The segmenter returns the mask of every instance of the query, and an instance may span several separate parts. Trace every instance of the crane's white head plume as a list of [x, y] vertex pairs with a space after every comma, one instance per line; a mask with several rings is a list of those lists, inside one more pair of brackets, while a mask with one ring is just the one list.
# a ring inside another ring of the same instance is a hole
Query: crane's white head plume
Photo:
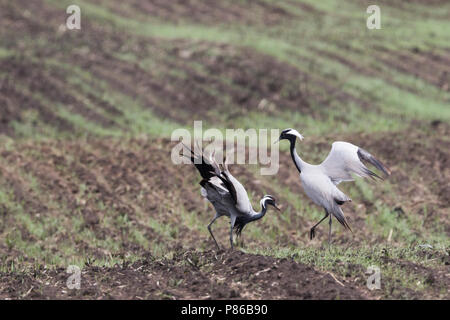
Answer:
[[261, 200], [260, 203], [261, 207], [266, 208], [268, 204], [269, 205], [270, 205], [277, 209], [279, 211], [280, 211], [279, 207], [277, 205], [276, 200], [273, 196], [269, 195], [265, 195]]
[[304, 137], [297, 131], [294, 129], [289, 128], [282, 131], [278, 140], [277, 141], [277, 142], [281, 140], [287, 139], [288, 140], [299, 138], [301, 140], [303, 140]]

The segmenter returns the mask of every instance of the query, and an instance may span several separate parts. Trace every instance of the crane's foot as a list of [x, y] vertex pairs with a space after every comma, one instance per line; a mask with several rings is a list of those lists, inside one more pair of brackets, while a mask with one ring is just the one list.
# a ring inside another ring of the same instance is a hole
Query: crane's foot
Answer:
[[315, 236], [315, 228], [311, 228], [310, 231], [310, 240], [312, 240]]

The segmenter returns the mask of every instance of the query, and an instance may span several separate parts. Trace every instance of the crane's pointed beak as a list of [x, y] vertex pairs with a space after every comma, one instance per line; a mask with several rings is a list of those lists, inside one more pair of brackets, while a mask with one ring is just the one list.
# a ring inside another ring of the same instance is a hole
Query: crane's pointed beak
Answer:
[[277, 144], [280, 140], [280, 138], [279, 138], [272, 144]]
[[274, 205], [275, 209], [277, 209], [278, 211], [282, 211], [281, 210], [275, 203]]

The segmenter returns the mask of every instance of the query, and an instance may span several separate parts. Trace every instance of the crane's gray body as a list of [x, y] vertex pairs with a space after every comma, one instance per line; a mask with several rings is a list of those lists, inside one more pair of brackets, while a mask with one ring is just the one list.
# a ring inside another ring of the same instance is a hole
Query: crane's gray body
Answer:
[[222, 216], [226, 216], [230, 217], [233, 215], [240, 215], [236, 209], [232, 198], [230, 193], [217, 182], [217, 187], [213, 187], [209, 185], [201, 188], [201, 195], [205, 198], [212, 204], [215, 209], [216, 213], [219, 217]]

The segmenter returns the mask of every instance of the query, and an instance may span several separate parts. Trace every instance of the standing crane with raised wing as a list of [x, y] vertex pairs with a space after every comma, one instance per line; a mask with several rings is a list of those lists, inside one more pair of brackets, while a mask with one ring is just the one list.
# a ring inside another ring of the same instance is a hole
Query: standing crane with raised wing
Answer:
[[331, 243], [331, 235], [332, 217], [334, 216], [343, 226], [351, 231], [341, 208], [344, 203], [352, 200], [336, 187], [338, 184], [344, 181], [354, 181], [352, 173], [360, 177], [382, 178], [367, 168], [363, 162], [367, 162], [373, 165], [387, 176], [390, 175], [390, 171], [386, 166], [364, 149], [347, 142], [338, 141], [333, 143], [330, 153], [324, 161], [318, 165], [311, 165], [302, 160], [296, 151], [296, 138], [303, 140], [303, 136], [297, 131], [289, 128], [282, 131], [278, 140], [288, 140], [290, 143], [290, 151], [292, 159], [299, 173], [303, 188], [308, 197], [316, 204], [324, 208], [325, 212], [325, 216], [316, 224], [310, 230], [310, 239], [314, 239], [316, 227], [329, 216], [329, 243]]
[[210, 156], [209, 160], [205, 159], [204, 153], [196, 154], [186, 146], [190, 154], [189, 158], [198, 170], [203, 178], [200, 182], [201, 187], [201, 194], [212, 204], [216, 211], [214, 217], [207, 227], [218, 249], [220, 248], [212, 232], [211, 227], [214, 222], [221, 216], [226, 216], [230, 218], [230, 239], [231, 249], [233, 249], [233, 230], [235, 230], [237, 236], [239, 237], [245, 225], [253, 221], [261, 219], [266, 213], [269, 205], [274, 207], [279, 210], [276, 203], [276, 199], [270, 195], [266, 195], [260, 200], [261, 210], [258, 212], [254, 211], [246, 190], [243, 186], [229, 171], [225, 160], [224, 166], [219, 166], [214, 158], [214, 153]]

